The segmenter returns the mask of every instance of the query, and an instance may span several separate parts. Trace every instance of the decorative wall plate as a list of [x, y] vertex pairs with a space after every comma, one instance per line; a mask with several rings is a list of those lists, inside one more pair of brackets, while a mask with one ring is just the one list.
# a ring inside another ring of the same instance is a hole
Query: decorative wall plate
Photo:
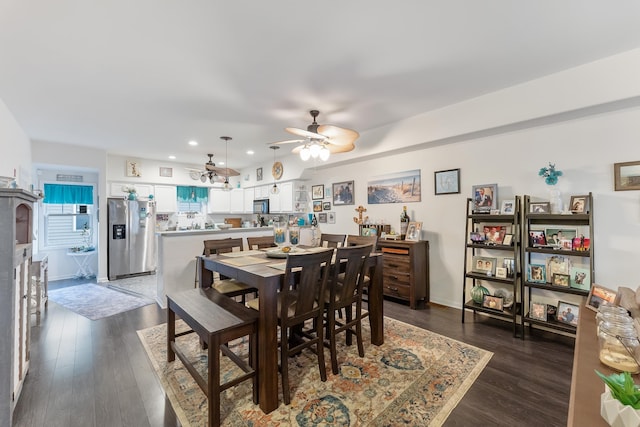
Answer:
[[283, 171], [283, 166], [281, 162], [277, 161], [273, 164], [272, 170], [272, 174], [275, 179], [278, 180], [282, 177]]

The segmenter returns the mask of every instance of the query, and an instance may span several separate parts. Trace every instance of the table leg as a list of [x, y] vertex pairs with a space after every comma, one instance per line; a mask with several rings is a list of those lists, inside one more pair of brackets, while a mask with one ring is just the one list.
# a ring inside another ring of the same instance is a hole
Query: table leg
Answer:
[[168, 302], [167, 317], [167, 361], [171, 362], [175, 360], [175, 353], [171, 344], [175, 342], [175, 313], [171, 307], [170, 302]]
[[262, 411], [268, 413], [278, 408], [278, 366], [277, 323], [276, 309], [277, 303], [277, 292], [280, 282], [279, 277], [275, 277], [276, 280], [265, 280], [265, 284], [259, 287], [259, 320], [258, 343], [257, 349], [258, 353], [258, 364], [259, 404]]

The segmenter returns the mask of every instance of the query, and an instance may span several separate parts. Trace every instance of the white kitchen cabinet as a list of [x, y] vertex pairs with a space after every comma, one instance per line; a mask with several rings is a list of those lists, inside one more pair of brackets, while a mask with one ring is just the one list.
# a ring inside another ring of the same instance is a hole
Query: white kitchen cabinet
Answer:
[[245, 213], [244, 196], [244, 190], [240, 188], [236, 188], [229, 192], [230, 200], [230, 212], [235, 213]]
[[264, 185], [262, 186], [254, 187], [254, 198], [257, 199], [268, 199], [270, 196], [269, 192], [270, 186], [268, 185]]
[[293, 182], [285, 182], [277, 184], [280, 191], [279, 190], [278, 194], [270, 194], [269, 199], [270, 203], [269, 208], [270, 213], [289, 213], [293, 212], [294, 201], [293, 200], [294, 195], [293, 188], [294, 186]]
[[208, 213], [231, 213], [231, 199], [229, 191], [224, 191], [219, 188], [211, 188], [209, 191], [208, 209]]
[[250, 189], [245, 189], [243, 194], [244, 202], [244, 212], [247, 213], [253, 213], [253, 205], [254, 195], [255, 193], [253, 188], [248, 188]]
[[154, 198], [156, 202], [156, 212], [161, 213], [170, 213], [178, 211], [177, 204], [177, 187], [169, 185], [155, 185], [154, 190], [155, 190], [155, 194]]
[[126, 197], [129, 193], [122, 188], [130, 188], [132, 187], [136, 189], [137, 197], [143, 199], [147, 199], [149, 195], [154, 195], [154, 187], [149, 184], [145, 184], [118, 182], [112, 182], [109, 187], [109, 197]]

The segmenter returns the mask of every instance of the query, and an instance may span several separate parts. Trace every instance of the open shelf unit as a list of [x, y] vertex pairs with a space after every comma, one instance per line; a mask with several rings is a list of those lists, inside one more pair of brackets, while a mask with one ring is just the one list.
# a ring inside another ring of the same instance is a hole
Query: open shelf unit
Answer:
[[[466, 312], [481, 313], [512, 322], [514, 336], [518, 336], [518, 331], [522, 329], [517, 316], [521, 314], [519, 299], [518, 300], [521, 261], [520, 250], [521, 222], [521, 197], [514, 197], [513, 213], [500, 215], [473, 213], [473, 199], [467, 199], [467, 205], [465, 239], [464, 273], [462, 295], [462, 320], [464, 324]], [[493, 296], [496, 290], [502, 289], [513, 296], [513, 303], [510, 307], [499, 310], [483, 306], [472, 299], [471, 293], [476, 286], [485, 286]], [[476, 242], [471, 241], [471, 233], [478, 233], [484, 236], [484, 230], [488, 227], [489, 231], [494, 227], [506, 227], [506, 233], [512, 235], [512, 241], [510, 245], [496, 244], [490, 241]], [[513, 260], [510, 264], [508, 277], [496, 277], [496, 267], [503, 267], [505, 258]], [[490, 270], [480, 271], [474, 268], [473, 261], [477, 261], [481, 258], [492, 263]]]
[[[595, 276], [594, 268], [593, 199], [592, 194], [588, 193], [588, 213], [567, 214], [530, 213], [530, 196], [524, 195], [524, 227], [521, 264], [523, 268], [521, 293], [523, 312], [522, 321], [523, 331], [526, 324], [530, 327], [541, 327], [552, 331], [558, 331], [576, 335], [577, 318], [576, 325], [556, 320], [558, 316], [551, 316], [546, 303], [547, 315], [547, 321], [532, 317], [530, 311], [531, 301], [543, 303], [553, 297], [557, 301], [562, 301], [563, 296], [576, 295], [582, 297], [579, 306], [583, 306], [584, 299], [589, 293], [589, 283], [593, 283]], [[530, 237], [532, 231], [541, 231], [544, 230], [561, 230], [568, 235], [566, 240], [572, 241], [582, 235], [589, 243], [587, 249], [575, 250], [573, 243], [570, 250], [567, 245], [558, 245], [554, 247], [536, 247]], [[533, 280], [530, 271], [530, 267], [544, 265], [544, 280], [540, 282]], [[563, 275], [568, 275], [568, 283], [564, 285], [553, 284], [553, 274], [557, 270]], [[578, 271], [588, 273], [586, 282], [580, 286], [576, 281]], [[580, 270], [575, 269], [580, 265]], [[556, 305], [556, 311], [560, 308]]]

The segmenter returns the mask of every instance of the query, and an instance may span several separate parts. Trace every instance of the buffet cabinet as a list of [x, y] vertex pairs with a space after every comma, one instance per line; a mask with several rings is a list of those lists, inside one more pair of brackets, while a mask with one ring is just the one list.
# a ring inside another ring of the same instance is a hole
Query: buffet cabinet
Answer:
[[379, 240], [378, 248], [383, 254], [383, 285], [384, 295], [403, 300], [408, 301], [411, 309], [416, 309], [421, 301], [429, 303], [429, 260], [428, 253], [429, 245], [428, 241], [409, 241]]
[[33, 203], [38, 199], [33, 194], [19, 189], [0, 189], [0, 326], [0, 379], [0, 426], [11, 426], [13, 413], [29, 367], [30, 353], [30, 314], [32, 239]]

